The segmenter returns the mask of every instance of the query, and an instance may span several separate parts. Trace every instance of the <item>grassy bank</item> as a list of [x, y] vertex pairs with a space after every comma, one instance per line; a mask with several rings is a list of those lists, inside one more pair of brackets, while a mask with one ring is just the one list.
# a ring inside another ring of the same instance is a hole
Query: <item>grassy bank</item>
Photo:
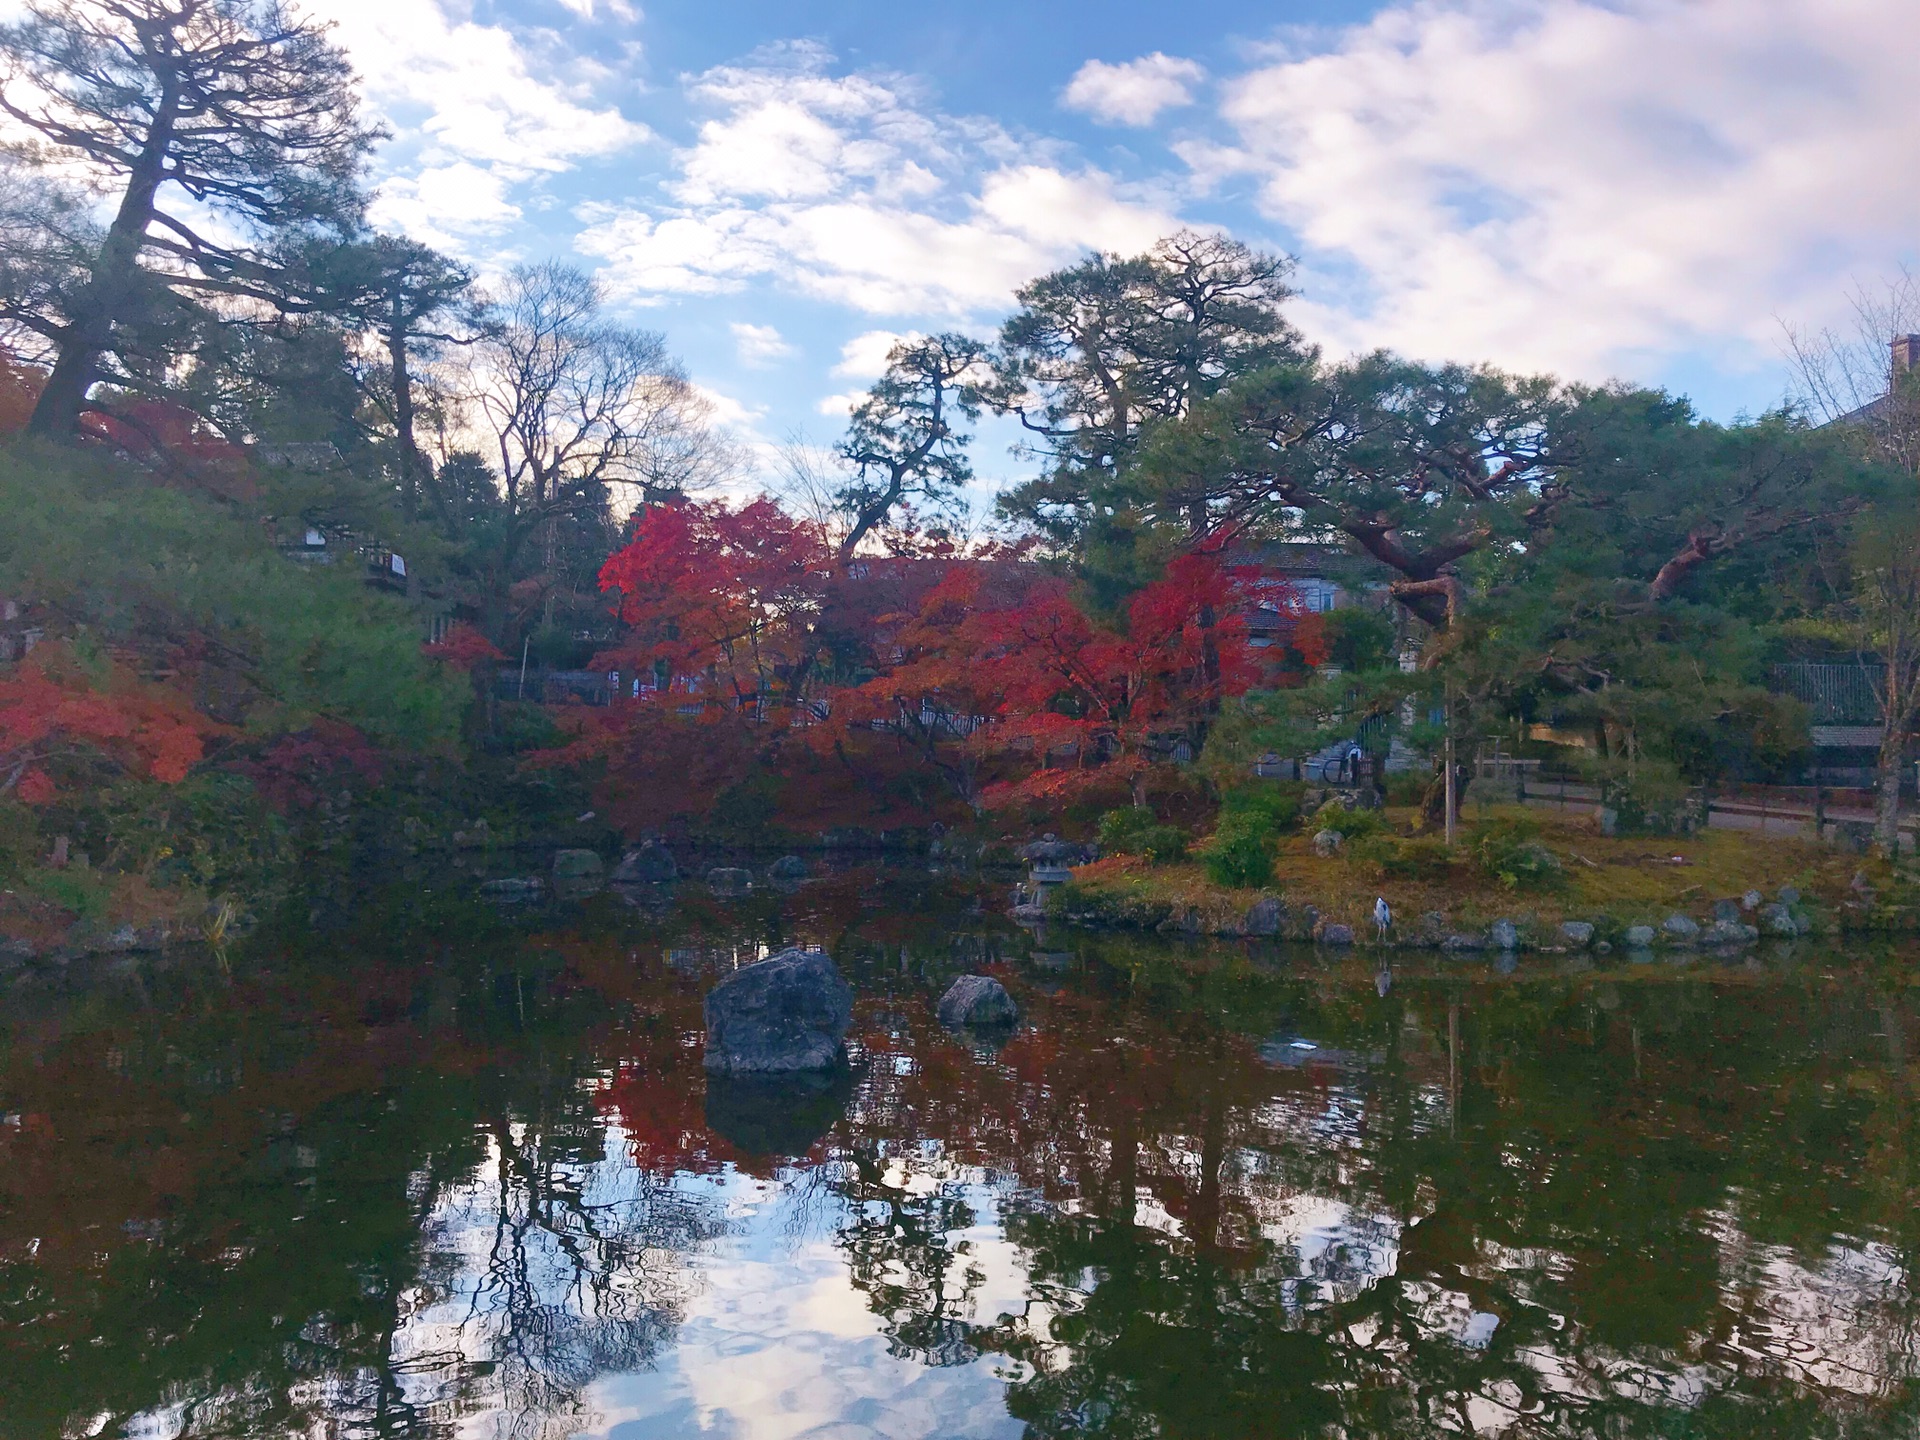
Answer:
[[[1275, 843], [1272, 881], [1261, 888], [1233, 888], [1213, 882], [1197, 861], [1154, 865], [1143, 857], [1113, 856], [1076, 869], [1071, 883], [1050, 897], [1051, 912], [1075, 923], [1227, 935], [1245, 933], [1249, 909], [1266, 897], [1286, 907], [1281, 934], [1305, 939], [1315, 921], [1348, 925], [1362, 943], [1372, 938], [1374, 900], [1384, 896], [1394, 915], [1393, 934], [1403, 943], [1453, 934], [1483, 935], [1497, 919], [1512, 920], [1533, 943], [1562, 943], [1556, 934], [1562, 921], [1593, 922], [1601, 939], [1638, 923], [1658, 927], [1672, 914], [1685, 914], [1705, 929], [1713, 922], [1715, 902], [1757, 892], [1768, 902], [1790, 889], [1800, 893], [1799, 911], [1823, 930], [1920, 929], [1920, 874], [1801, 841], [1732, 831], [1710, 831], [1687, 837], [1605, 837], [1587, 819], [1542, 818], [1537, 811], [1489, 807], [1477, 821], [1529, 823], [1559, 866], [1542, 883], [1507, 884], [1463, 845], [1449, 857], [1432, 847], [1412, 862], [1356, 844], [1335, 855], [1317, 855], [1310, 833], [1282, 837]], [[1388, 811], [1389, 825], [1411, 828], [1413, 812]]]

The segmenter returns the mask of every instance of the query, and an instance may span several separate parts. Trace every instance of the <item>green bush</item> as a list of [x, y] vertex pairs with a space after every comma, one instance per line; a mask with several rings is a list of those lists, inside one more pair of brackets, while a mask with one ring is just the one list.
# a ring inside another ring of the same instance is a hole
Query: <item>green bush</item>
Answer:
[[1434, 880], [1446, 877], [1456, 858], [1442, 840], [1417, 838], [1411, 839], [1382, 833], [1364, 836], [1346, 847], [1345, 853], [1353, 863], [1367, 868], [1384, 878], [1414, 880]]
[[1209, 880], [1229, 888], [1254, 888], [1270, 883], [1274, 864], [1270, 833], [1254, 819], [1232, 815], [1225, 817], [1204, 851], [1204, 861]]
[[1271, 835], [1286, 833], [1297, 825], [1301, 814], [1304, 786], [1290, 782], [1263, 782], [1259, 784], [1229, 789], [1221, 797], [1221, 816], [1258, 822]]
[[1188, 835], [1177, 827], [1160, 823], [1151, 810], [1145, 807], [1127, 807], [1106, 812], [1098, 822], [1097, 839], [1101, 853], [1143, 855], [1153, 864], [1173, 863], [1186, 857], [1189, 843]]
[[1563, 877], [1563, 868], [1559, 860], [1539, 839], [1538, 827], [1526, 819], [1508, 819], [1484, 823], [1469, 835], [1468, 849], [1478, 867], [1488, 876], [1510, 889], [1541, 889], [1557, 884]]
[[1379, 810], [1351, 809], [1336, 800], [1323, 806], [1312, 815], [1312, 825], [1315, 830], [1331, 829], [1341, 834], [1348, 842], [1389, 833], [1389, 825]]
[[26, 806], [9, 797], [0, 799], [0, 880], [11, 880], [36, 863], [45, 848], [33, 812]]

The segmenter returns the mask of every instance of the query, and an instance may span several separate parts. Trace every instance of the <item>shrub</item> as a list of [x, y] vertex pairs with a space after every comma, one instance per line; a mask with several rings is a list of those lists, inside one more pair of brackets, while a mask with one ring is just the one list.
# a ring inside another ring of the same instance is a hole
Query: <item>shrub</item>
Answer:
[[1285, 833], [1297, 825], [1301, 815], [1304, 786], [1292, 782], [1274, 783], [1269, 782], [1227, 790], [1221, 797], [1222, 816], [1257, 821], [1270, 836]]
[[1539, 889], [1558, 883], [1563, 877], [1562, 864], [1539, 839], [1537, 826], [1525, 819], [1507, 819], [1482, 824], [1470, 835], [1468, 848], [1475, 862], [1484, 873], [1510, 889]]
[[1379, 810], [1351, 809], [1341, 802], [1335, 801], [1322, 806], [1312, 817], [1315, 830], [1330, 829], [1338, 832], [1350, 842], [1372, 836], [1387, 834], [1389, 829], [1386, 819]]
[[1345, 853], [1356, 864], [1370, 869], [1385, 879], [1430, 880], [1445, 878], [1456, 857], [1441, 839], [1411, 839], [1385, 834], [1363, 836], [1347, 847]]
[[1143, 855], [1155, 864], [1167, 864], [1186, 858], [1189, 842], [1187, 834], [1177, 827], [1160, 823], [1151, 809], [1144, 807], [1128, 807], [1107, 811], [1098, 821], [1097, 840], [1101, 853]]
[[1273, 858], [1271, 837], [1262, 825], [1245, 817], [1226, 816], [1205, 848], [1204, 858], [1207, 874], [1214, 883], [1231, 888], [1255, 888], [1269, 883], [1272, 877]]

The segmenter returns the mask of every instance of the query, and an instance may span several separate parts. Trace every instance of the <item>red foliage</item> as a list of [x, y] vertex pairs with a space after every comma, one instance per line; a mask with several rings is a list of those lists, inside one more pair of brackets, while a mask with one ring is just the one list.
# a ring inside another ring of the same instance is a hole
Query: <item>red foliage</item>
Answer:
[[470, 672], [478, 665], [504, 659], [503, 653], [477, 629], [465, 624], [455, 624], [440, 641], [423, 646], [423, 654], [464, 672]]
[[36, 367], [26, 366], [0, 354], [0, 436], [16, 435], [26, 428], [45, 382], [46, 373]]
[[82, 429], [90, 436], [111, 445], [136, 459], [175, 478], [183, 478], [232, 498], [249, 498], [254, 489], [248, 451], [219, 435], [202, 416], [178, 404], [158, 399], [131, 399], [116, 403], [112, 410], [92, 410], [82, 415]]
[[720, 502], [689, 502], [649, 508], [637, 519], [632, 540], [607, 560], [599, 576], [603, 590], [620, 592], [620, 618], [633, 629], [630, 643], [593, 662], [648, 674], [665, 673], [682, 695], [700, 694], [707, 705], [729, 701], [735, 706], [773, 690], [807, 656], [812, 625], [821, 609], [831, 571], [832, 549], [818, 526], [792, 517], [764, 496], [735, 510]]
[[28, 804], [48, 804], [57, 789], [47, 765], [84, 754], [102, 757], [131, 772], [171, 784], [179, 783], [204, 756], [204, 741], [221, 728], [194, 711], [183, 698], [160, 688], [136, 685], [118, 671], [109, 670], [104, 686], [96, 686], [69, 664], [54, 646], [39, 649], [11, 675], [0, 680], [0, 785], [11, 783]]
[[233, 768], [251, 778], [262, 797], [280, 813], [305, 809], [325, 794], [334, 792], [356, 781], [369, 785], [379, 782], [384, 768], [384, 754], [354, 728], [338, 721], [318, 720], [305, 731], [279, 737], [258, 758], [236, 762]]

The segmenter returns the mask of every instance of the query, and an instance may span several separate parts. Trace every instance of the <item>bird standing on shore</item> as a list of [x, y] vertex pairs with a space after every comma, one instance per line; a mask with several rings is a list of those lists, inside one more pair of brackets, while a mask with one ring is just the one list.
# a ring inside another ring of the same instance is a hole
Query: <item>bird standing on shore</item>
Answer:
[[1388, 904], [1383, 897], [1377, 897], [1373, 911], [1373, 916], [1376, 926], [1377, 938], [1383, 940], [1391, 924], [1391, 913]]

